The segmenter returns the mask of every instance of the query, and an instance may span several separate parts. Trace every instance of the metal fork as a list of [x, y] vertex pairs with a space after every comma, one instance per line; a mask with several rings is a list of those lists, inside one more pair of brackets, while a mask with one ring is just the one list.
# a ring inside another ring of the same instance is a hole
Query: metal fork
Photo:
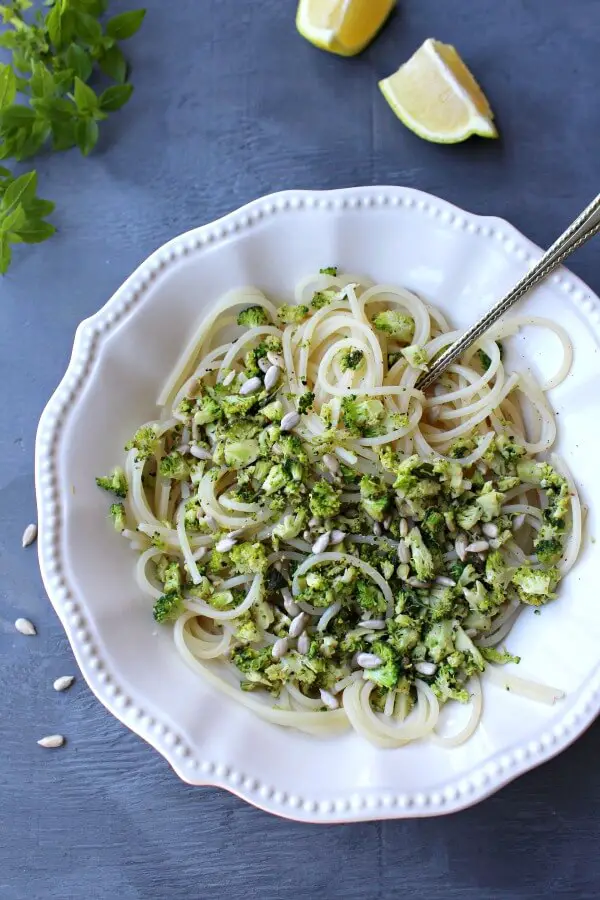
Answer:
[[416, 388], [422, 390], [430, 386], [442, 373], [492, 326], [526, 293], [566, 260], [568, 256], [580, 247], [600, 231], [600, 193], [569, 226], [519, 282], [482, 318], [472, 326], [445, 351], [434, 363], [428, 372], [423, 374], [416, 382]]

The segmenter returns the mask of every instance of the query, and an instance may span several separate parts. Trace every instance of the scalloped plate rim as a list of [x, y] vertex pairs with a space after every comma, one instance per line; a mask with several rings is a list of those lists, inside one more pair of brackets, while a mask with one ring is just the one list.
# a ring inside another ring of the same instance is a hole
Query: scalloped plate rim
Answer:
[[[52, 578], [58, 563], [52, 561], [56, 531], [52, 502], [43, 493], [43, 483], [60, 449], [62, 421], [77, 402], [77, 394], [70, 396], [70, 382], [81, 379], [76, 370], [95, 361], [93, 342], [111, 331], [111, 324], [106, 325], [106, 317], [130, 291], [133, 296], [130, 309], [147, 286], [143, 276], [150, 277], [187, 253], [201, 250], [201, 243], [189, 244], [206, 234], [212, 234], [211, 243], [219, 243], [228, 233], [227, 224], [245, 216], [237, 232], [254, 225], [250, 213], [260, 210], [256, 221], [290, 208], [312, 211], [324, 200], [330, 210], [337, 199], [341, 210], [351, 197], [358, 201], [349, 208], [379, 208], [391, 197], [398, 198], [395, 205], [405, 205], [423, 213], [433, 210], [490, 228], [489, 240], [497, 233], [535, 258], [544, 252], [502, 217], [471, 213], [447, 201], [418, 189], [398, 186], [367, 186], [329, 190], [286, 190], [265, 195], [204, 225], [188, 230], [155, 249], [134, 271], [97, 312], [81, 321], [76, 328], [71, 356], [65, 373], [42, 412], [37, 430], [35, 449], [35, 479], [39, 526], [38, 555], [43, 584], [66, 633], [83, 676], [95, 696], [118, 720], [157, 750], [181, 779], [189, 785], [220, 787], [264, 811], [292, 820], [323, 824], [444, 815], [463, 810], [485, 799], [521, 775], [556, 756], [583, 734], [600, 712], [600, 681], [596, 673], [596, 686], [589, 685], [571, 715], [575, 724], [561, 727], [561, 735], [546, 747], [540, 741], [534, 752], [522, 746], [513, 751], [516, 758], [506, 772], [491, 774], [484, 772], [489, 762], [445, 783], [444, 790], [435, 791], [428, 797], [421, 794], [395, 796], [385, 789], [365, 788], [349, 791], [334, 799], [289, 797], [286, 791], [260, 784], [258, 778], [229, 771], [215, 760], [195, 767], [206, 774], [190, 774], [174, 751], [179, 739], [171, 733], [172, 745], [166, 739], [170, 726], [163, 725], [160, 737], [144, 719], [143, 709], [137, 709], [135, 719], [127, 712], [132, 704], [119, 705], [104, 688], [85, 655], [82, 643], [67, 615], [68, 587], [61, 591], [66, 595], [61, 599]], [[600, 300], [582, 280], [563, 267], [549, 278], [571, 294], [580, 293], [600, 324]], [[110, 671], [110, 680], [118, 683], [118, 673]], [[84, 372], [78, 392], [90, 375]], [[81, 604], [80, 617], [85, 618], [85, 604]], [[459, 787], [467, 782], [468, 791]], [[439, 795], [432, 805], [433, 794]], [[105, 326], [95, 330], [99, 322]], [[594, 329], [588, 316], [587, 324]]]

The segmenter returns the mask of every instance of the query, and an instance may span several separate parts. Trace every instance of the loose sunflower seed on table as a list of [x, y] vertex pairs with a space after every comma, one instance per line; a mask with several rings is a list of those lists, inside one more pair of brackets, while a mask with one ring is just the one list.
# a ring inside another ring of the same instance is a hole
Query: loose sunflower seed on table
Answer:
[[25, 529], [22, 536], [22, 547], [25, 548], [32, 544], [36, 540], [38, 532], [38, 526], [34, 523], [30, 523]]
[[53, 734], [44, 737], [37, 741], [38, 745], [44, 748], [51, 749], [57, 748], [63, 746], [65, 742], [64, 736], [57, 734]]
[[55, 691], [60, 692], [66, 691], [68, 689], [72, 686], [75, 680], [75, 676], [62, 676], [56, 679], [53, 683], [53, 687]]
[[14, 624], [17, 631], [22, 634], [28, 636], [33, 636], [37, 634], [36, 628], [31, 621], [25, 618], [20, 617], [16, 619]]

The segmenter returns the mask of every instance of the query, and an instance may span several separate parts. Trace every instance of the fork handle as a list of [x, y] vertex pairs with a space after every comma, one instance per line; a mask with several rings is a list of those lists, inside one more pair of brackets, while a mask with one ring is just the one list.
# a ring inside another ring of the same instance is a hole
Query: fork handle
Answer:
[[488, 313], [472, 326], [440, 356], [428, 372], [423, 374], [416, 382], [416, 389], [423, 390], [430, 386], [440, 375], [493, 325], [526, 293], [566, 260], [570, 255], [600, 231], [600, 193], [570, 225], [525, 275]]

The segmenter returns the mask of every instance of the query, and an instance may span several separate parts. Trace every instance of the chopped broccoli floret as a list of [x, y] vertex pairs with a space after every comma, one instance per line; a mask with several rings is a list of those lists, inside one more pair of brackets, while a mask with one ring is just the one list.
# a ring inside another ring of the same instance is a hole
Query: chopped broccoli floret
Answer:
[[428, 511], [427, 515], [421, 523], [420, 527], [429, 537], [433, 541], [438, 544], [441, 544], [444, 538], [446, 525], [443, 513], [436, 509]]
[[197, 425], [205, 425], [220, 420], [223, 414], [220, 405], [214, 398], [208, 397], [202, 397], [198, 402], [197, 409], [194, 415], [194, 419]]
[[429, 358], [425, 349], [417, 345], [412, 345], [401, 349], [401, 352], [411, 367], [416, 368], [422, 371], [426, 371], [428, 366]]
[[400, 341], [408, 343], [411, 341], [414, 331], [414, 320], [409, 316], [396, 310], [386, 310], [377, 314], [372, 320], [372, 322], [375, 328], [388, 334]]
[[428, 475], [432, 471], [416, 453], [403, 460], [396, 468], [396, 479], [394, 483], [394, 488], [405, 497], [418, 502], [437, 495], [441, 489], [440, 484]]
[[273, 662], [272, 656], [271, 647], [266, 647], [258, 650], [248, 647], [244, 647], [233, 651], [231, 658], [233, 663], [249, 682], [265, 686], [269, 686], [269, 680], [264, 674]]
[[154, 619], [159, 623], [167, 622], [176, 619], [183, 610], [183, 600], [180, 594], [176, 591], [172, 591], [161, 596], [156, 602], [154, 606], [153, 613]]
[[364, 675], [365, 679], [373, 682], [383, 688], [390, 690], [396, 687], [401, 674], [401, 669], [400, 664], [395, 652], [392, 647], [382, 641], [375, 641], [372, 645], [372, 652], [382, 660], [382, 665], [372, 669], [365, 670]]
[[128, 490], [127, 480], [124, 471], [120, 467], [116, 467], [110, 475], [105, 477], [96, 477], [96, 482], [97, 486], [107, 491], [112, 493], [121, 498], [126, 498]]
[[222, 398], [221, 403], [222, 410], [229, 421], [247, 416], [250, 411], [257, 404], [258, 398], [262, 395], [252, 394], [247, 396], [232, 394]]
[[175, 560], [169, 561], [166, 557], [162, 557], [160, 563], [157, 567], [157, 576], [163, 585], [165, 594], [180, 593], [181, 587], [181, 573], [179, 563]]
[[339, 513], [341, 503], [340, 498], [340, 492], [337, 490], [325, 480], [320, 480], [314, 486], [309, 497], [309, 503], [310, 509], [313, 515], [323, 518], [331, 518], [335, 516]]
[[540, 563], [547, 565], [554, 565], [561, 557], [563, 551], [562, 540], [557, 536], [544, 536], [544, 532], [545, 526], [543, 526], [540, 532], [540, 536], [534, 542], [534, 549]]
[[137, 453], [137, 460], [145, 460], [155, 453], [158, 445], [158, 440], [155, 428], [151, 425], [147, 425], [142, 427], [135, 433], [133, 437], [125, 446], [126, 450], [136, 449]]
[[190, 471], [189, 466], [182, 454], [178, 451], [174, 451], [161, 459], [159, 465], [159, 472], [162, 477], [175, 480], [183, 480], [189, 477]]
[[297, 403], [297, 410], [301, 415], [306, 413], [312, 408], [315, 398], [315, 394], [311, 391], [307, 391], [300, 397]]
[[288, 481], [288, 477], [282, 466], [278, 464], [271, 467], [267, 476], [262, 485], [262, 490], [268, 495], [272, 494], [284, 487]]
[[231, 562], [235, 567], [237, 572], [241, 574], [260, 574], [264, 573], [267, 567], [267, 558], [264, 545], [258, 542], [254, 543], [244, 542], [233, 547], [229, 554]]
[[364, 353], [359, 349], [349, 349], [342, 353], [340, 361], [340, 366], [342, 371], [355, 370], [361, 365], [364, 358]]
[[280, 422], [283, 416], [283, 405], [278, 399], [263, 407], [260, 411], [260, 414], [272, 422]]
[[324, 275], [328, 275], [332, 277], [337, 277], [338, 271], [338, 266], [330, 266], [319, 269], [319, 273]]
[[484, 485], [480, 494], [476, 499], [476, 505], [480, 508], [482, 521], [489, 522], [498, 517], [501, 512], [501, 506], [505, 499], [503, 494], [495, 490], [491, 482], [486, 482]]
[[382, 430], [382, 425], [385, 415], [385, 408], [379, 400], [371, 398], [357, 398], [354, 394], [342, 399], [342, 418], [345, 426], [352, 436], [369, 437], [377, 436]]
[[414, 648], [418, 643], [420, 639], [420, 632], [415, 621], [409, 616], [400, 614], [394, 619], [387, 622], [388, 641], [394, 648], [398, 654], [404, 655]]
[[451, 588], [439, 586], [436, 586], [430, 590], [427, 596], [427, 606], [430, 619], [434, 622], [440, 621], [451, 616], [454, 610], [455, 602], [454, 592]]
[[456, 521], [459, 527], [466, 531], [473, 529], [482, 516], [482, 510], [480, 506], [476, 504], [468, 504], [456, 512]]
[[125, 508], [123, 503], [115, 503], [110, 506], [110, 514], [115, 528], [118, 532], [122, 532], [126, 527]]
[[520, 663], [521, 658], [512, 654], [505, 650], [498, 650], [497, 648], [487, 647], [482, 647], [481, 652], [485, 660], [491, 662], [499, 664], [516, 663], [516, 664]]
[[300, 532], [305, 528], [308, 517], [306, 510], [301, 509], [296, 513], [285, 516], [273, 527], [273, 535], [285, 541], [297, 537]]
[[361, 506], [370, 517], [379, 522], [383, 521], [387, 509], [389, 504], [389, 497], [387, 488], [384, 482], [371, 475], [365, 475], [361, 478], [360, 485]]
[[261, 306], [255, 305], [247, 308], [239, 312], [237, 319], [237, 325], [251, 328], [266, 324], [267, 324], [269, 320], [265, 310]]
[[510, 579], [511, 571], [507, 566], [502, 553], [498, 550], [492, 550], [487, 556], [486, 561], [484, 578], [487, 583], [497, 590], [503, 590]]
[[452, 654], [455, 648], [454, 641], [453, 622], [448, 619], [441, 622], [434, 623], [429, 629], [425, 637], [425, 645], [429, 655], [432, 660], [437, 663]]
[[305, 305], [285, 305], [280, 306], [277, 313], [280, 320], [286, 324], [297, 324], [304, 320], [309, 315], [309, 307]]
[[559, 570], [553, 568], [544, 570], [538, 569], [532, 569], [526, 566], [522, 566], [516, 570], [512, 577], [511, 581], [517, 588], [521, 601], [529, 605], [540, 606], [554, 598], [554, 590], [560, 578]]
[[311, 303], [311, 307], [316, 310], [318, 310], [330, 304], [333, 300], [336, 294], [336, 291], [332, 289], [327, 289], [323, 291], [318, 291], [314, 293]]
[[412, 565], [415, 570], [417, 578], [421, 581], [426, 582], [430, 580], [434, 577], [434, 563], [432, 554], [425, 544], [420, 531], [417, 527], [413, 527], [409, 532], [405, 539], [411, 551]]
[[360, 578], [356, 583], [356, 599], [360, 607], [366, 612], [376, 614], [385, 612], [387, 606], [386, 601], [381, 592], [371, 583]]
[[260, 454], [260, 447], [256, 440], [249, 439], [240, 441], [226, 442], [224, 450], [224, 458], [226, 465], [232, 468], [242, 468], [256, 461]]
[[463, 703], [467, 703], [471, 697], [459, 679], [457, 671], [448, 664], [442, 664], [438, 668], [434, 682], [431, 686], [434, 693], [442, 702], [446, 702], [451, 699]]

